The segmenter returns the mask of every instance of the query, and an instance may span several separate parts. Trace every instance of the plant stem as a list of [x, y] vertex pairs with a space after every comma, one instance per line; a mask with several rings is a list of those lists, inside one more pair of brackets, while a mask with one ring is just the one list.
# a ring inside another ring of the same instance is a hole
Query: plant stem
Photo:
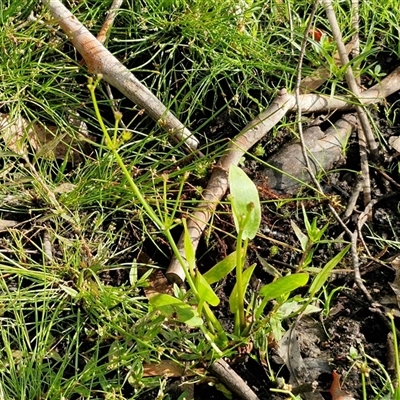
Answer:
[[244, 302], [243, 277], [242, 272], [243, 274], [243, 264], [242, 237], [243, 232], [241, 228], [238, 233], [237, 241], [236, 256], [236, 279], [238, 302], [238, 308], [236, 312], [238, 317], [235, 320], [235, 325], [239, 322], [239, 327], [235, 326], [236, 333], [240, 333], [245, 327]]
[[[129, 185], [133, 193], [157, 227], [164, 235], [167, 239], [175, 256], [181, 264], [185, 274], [186, 279], [197, 301], [200, 302], [200, 297], [192, 276], [186, 267], [186, 263], [181, 254], [170, 231], [171, 221], [168, 217], [165, 222], [162, 221], [141, 193], [130, 174], [117, 150], [118, 143], [115, 133], [114, 136], [114, 140], [112, 140], [102, 119], [95, 95], [95, 90], [97, 83], [89, 82], [88, 87], [90, 91], [96, 116], [106, 140], [105, 139], [107, 147], [111, 150]], [[221, 325], [206, 302], [203, 305], [204, 311], [204, 315], [209, 325], [215, 328], [218, 332], [220, 341], [223, 343], [227, 343], [227, 337]], [[211, 340], [212, 347], [217, 348], [214, 342]], [[211, 338], [208, 334], [206, 337]], [[243, 314], [243, 321], [244, 319], [244, 312]]]

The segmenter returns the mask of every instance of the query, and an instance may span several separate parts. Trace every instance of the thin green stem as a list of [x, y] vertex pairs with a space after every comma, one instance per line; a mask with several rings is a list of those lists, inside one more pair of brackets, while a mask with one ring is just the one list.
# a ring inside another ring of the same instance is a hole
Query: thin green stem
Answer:
[[240, 229], [238, 233], [236, 251], [236, 279], [238, 302], [238, 308], [236, 312], [238, 316], [235, 320], [235, 324], [237, 322], [239, 323], [239, 327], [235, 327], [235, 331], [240, 333], [245, 327], [244, 301], [243, 275], [243, 260], [242, 241], [242, 237], [243, 231]]
[[[161, 232], [164, 234], [170, 245], [174, 254], [177, 258], [183, 269], [187, 281], [197, 302], [201, 302], [200, 296], [193, 279], [195, 277], [187, 270], [186, 263], [182, 256], [170, 231], [170, 224], [168, 223], [169, 219], [164, 222], [158, 217], [156, 213], [141, 193], [138, 187], [133, 180], [122, 159], [117, 150], [117, 140], [112, 141], [100, 113], [95, 95], [96, 84], [89, 83], [88, 87], [90, 91], [96, 115], [103, 133], [106, 139], [107, 147], [111, 150], [129, 185], [134, 195], [143, 207], [149, 216]], [[227, 342], [227, 337], [221, 325], [207, 303], [204, 303], [203, 307], [204, 311], [204, 315], [209, 325], [213, 327], [217, 330], [220, 339], [222, 343]], [[243, 322], [244, 320], [244, 311], [243, 313]]]
[[125, 165], [122, 159], [117, 150], [117, 144], [114, 144], [103, 121], [97, 102], [95, 95], [96, 84], [89, 83], [88, 86], [91, 96], [93, 102], [93, 106], [102, 131], [106, 139], [106, 143], [107, 147], [111, 150], [115, 158], [135, 196], [144, 208], [152, 220], [161, 231], [165, 231], [166, 229], [165, 225], [161, 219], [157, 215], [149, 204], [143, 196], [137, 186], [134, 182], [132, 177]]

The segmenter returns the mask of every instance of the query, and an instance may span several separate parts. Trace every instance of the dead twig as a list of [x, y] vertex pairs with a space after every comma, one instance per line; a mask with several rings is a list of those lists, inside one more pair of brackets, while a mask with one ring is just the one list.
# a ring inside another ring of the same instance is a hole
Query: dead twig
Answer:
[[347, 83], [354, 97], [355, 103], [356, 101], [355, 107], [362, 129], [359, 130], [360, 162], [364, 180], [364, 204], [367, 205], [371, 200], [370, 180], [369, 171], [367, 149], [366, 150], [367, 143], [374, 160], [378, 160], [379, 156], [378, 147], [373, 134], [365, 109], [359, 105], [358, 99], [360, 96], [360, 89], [355, 79], [345, 47], [335, 13], [332, 6], [331, 0], [323, 0], [326, 12], [332, 31], [335, 40], [337, 44], [340, 57], [343, 66], [347, 66], [345, 74]]
[[83, 57], [87, 65], [89, 72], [96, 75], [101, 75], [105, 81], [109, 83], [131, 100], [141, 109], [145, 109], [148, 115], [156, 121], [160, 127], [170, 134], [173, 138], [179, 142], [183, 141], [190, 150], [195, 151], [198, 146], [198, 141], [193, 135], [165, 106], [150, 90], [146, 87], [114, 56], [87, 30], [59, 0], [41, 0], [44, 5], [47, 5], [52, 15], [57, 22], [68, 36], [73, 45]]
[[[99, 42], [104, 45], [109, 36], [112, 27], [118, 11], [122, 5], [123, 0], [114, 0], [109, 11], [105, 20], [102, 27], [96, 37]], [[110, 85], [106, 82], [106, 91], [108, 95], [111, 102], [114, 114], [115, 115], [118, 111], [117, 103], [114, 98]], [[127, 129], [127, 127], [124, 123], [122, 119], [119, 122], [123, 128], [123, 129]]]
[[300, 144], [306, 170], [315, 186], [322, 195], [323, 191], [318, 181], [315, 176], [313, 169], [311, 167], [310, 161], [308, 155], [308, 149], [307, 149], [303, 134], [303, 126], [301, 121], [302, 111], [302, 105], [299, 100], [300, 94], [301, 81], [303, 60], [304, 58], [307, 42], [307, 38], [313, 22], [316, 11], [321, 0], [315, 0], [314, 4], [309, 17], [309, 21], [303, 38], [298, 64], [296, 82], [295, 94], [297, 105], [298, 132], [300, 139]]
[[219, 359], [211, 364], [209, 368], [212, 373], [227, 387], [230, 391], [241, 399], [246, 400], [259, 400], [259, 398], [253, 391], [245, 382], [223, 359]]
[[112, 4], [105, 20], [102, 27], [97, 36], [97, 40], [102, 44], [104, 44], [108, 37], [114, 22], [116, 16], [118, 11], [122, 5], [123, 1], [124, 0], [114, 0]]
[[359, 195], [362, 189], [363, 183], [362, 179], [358, 178], [356, 183], [353, 189], [349, 200], [344, 214], [343, 215], [343, 220], [346, 221], [353, 213], [356, 206]]
[[[353, 45], [352, 54], [353, 58], [358, 57], [360, 53], [360, 48], [359, 31], [360, 27], [359, 20], [359, 0], [351, 0], [352, 19], [352, 26], [354, 33], [353, 39], [352, 40], [354, 44]], [[361, 78], [359, 74], [359, 66], [357, 69], [356, 81], [359, 87], [361, 87]]]

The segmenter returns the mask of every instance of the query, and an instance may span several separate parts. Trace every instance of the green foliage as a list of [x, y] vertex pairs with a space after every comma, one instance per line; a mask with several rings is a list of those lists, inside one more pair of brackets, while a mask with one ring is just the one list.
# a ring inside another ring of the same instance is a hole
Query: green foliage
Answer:
[[[281, 277], [254, 293], [247, 288], [254, 267], [245, 270], [248, 242], [258, 233], [258, 200], [239, 181], [245, 174], [239, 169], [232, 170], [233, 215], [237, 230], [238, 249], [201, 276], [196, 270], [196, 258], [190, 243], [185, 245], [189, 291], [176, 290], [176, 296], [162, 296], [149, 301], [138, 294], [148, 277], [140, 272], [152, 267], [137, 259], [147, 241], [152, 241], [158, 252], [170, 257], [169, 250], [160, 244], [162, 234], [176, 251], [170, 231], [198, 205], [202, 186], [213, 164], [226, 150], [226, 137], [210, 131], [221, 121], [232, 136], [269, 104], [279, 86], [293, 90], [298, 51], [311, 3], [304, 0], [283, 2], [247, 1], [225, 1], [145, 0], [124, 2], [106, 45], [138, 78], [201, 139], [204, 157], [187, 156], [179, 144], [170, 144], [167, 135], [117, 92], [111, 100], [102, 81], [96, 82], [98, 111], [92, 103], [85, 84], [88, 73], [79, 56], [39, 1], [0, 1], [0, 92], [1, 114], [57, 127], [57, 137], [72, 136], [76, 148], [84, 155], [84, 161], [71, 167], [66, 160], [43, 159], [45, 147], [35, 153], [24, 135], [20, 144], [27, 144], [29, 165], [1, 142], [2, 163], [0, 193], [2, 218], [17, 219], [18, 227], [2, 233], [0, 309], [2, 320], [0, 359], [0, 397], [7, 399], [126, 398], [124, 386], [128, 382], [133, 388], [132, 400], [157, 387], [161, 399], [165, 394], [166, 379], [143, 376], [143, 362], [158, 362], [162, 356], [180, 362], [209, 360], [223, 352], [233, 354], [233, 346], [250, 334], [265, 339], [271, 332], [277, 339], [282, 332], [282, 321], [310, 305], [326, 283], [330, 273], [344, 255], [345, 249], [323, 267], [315, 266], [315, 249], [328, 242], [324, 237], [328, 225], [304, 215], [304, 229], [292, 223], [304, 254], [297, 273]], [[396, 57], [400, 54], [398, 35], [399, 8], [396, 0], [361, 2], [361, 54], [351, 61], [374, 83], [382, 78], [382, 70], [375, 60], [378, 53]], [[334, 42], [316, 43], [310, 40], [303, 75], [322, 64], [333, 72], [322, 92], [329, 93], [342, 89], [340, 80], [344, 70], [333, 66]], [[211, 309], [219, 303], [215, 286], [236, 269], [237, 284], [229, 299], [237, 322], [236, 335], [224, 331]], [[64, 2], [93, 33], [98, 32], [111, 2]], [[357, 361], [369, 362], [382, 377], [382, 385], [393, 398], [395, 390], [383, 368], [359, 352]], [[84, 143], [68, 119], [77, 112], [91, 135]], [[371, 233], [370, 237], [378, 246], [397, 251], [400, 243]], [[351, 18], [345, 3], [337, 2], [341, 26], [346, 34]], [[130, 276], [122, 286], [111, 286], [104, 276]], [[192, 194], [186, 187], [188, 173], [203, 179], [195, 181], [197, 191]], [[307, 282], [307, 274], [311, 285], [302, 297], [292, 292]], [[325, 14], [319, 9], [315, 25], [326, 27]], [[48, 239], [55, 250], [52, 258], [42, 250]], [[87, 143], [93, 147], [90, 157], [83, 154]], [[385, 110], [389, 119], [396, 113], [395, 107]], [[383, 391], [376, 390], [376, 398], [383, 398]], [[192, 329], [182, 329], [183, 323]]]
[[266, 285], [260, 290], [259, 294], [263, 299], [256, 311], [255, 318], [259, 319], [264, 310], [265, 307], [270, 300], [275, 299], [281, 296], [284, 296], [297, 289], [307, 284], [309, 277], [308, 273], [298, 273], [296, 274], [290, 275], [279, 278], [271, 283]]
[[236, 252], [230, 254], [211, 268], [203, 275], [209, 284], [212, 284], [222, 280], [224, 278], [235, 268], [236, 264]]
[[176, 316], [177, 321], [184, 323], [191, 327], [197, 327], [202, 326], [203, 322], [196, 310], [192, 308], [189, 304], [185, 302], [167, 294], [157, 294], [150, 298], [150, 304], [155, 311], [159, 311], [164, 316], [172, 319], [173, 316]]
[[229, 171], [230, 200], [232, 207], [232, 213], [234, 220], [237, 233], [241, 232], [241, 237], [243, 240], [252, 239], [256, 236], [261, 220], [261, 207], [257, 188], [247, 175], [243, 171], [242, 169], [234, 165], [231, 165]]
[[336, 266], [343, 258], [346, 254], [350, 248], [350, 245], [348, 245], [334, 257], [321, 269], [313, 280], [311, 284], [309, 289], [310, 297], [313, 298], [319, 290], [321, 290], [322, 286], [326, 283], [330, 276], [332, 271]]

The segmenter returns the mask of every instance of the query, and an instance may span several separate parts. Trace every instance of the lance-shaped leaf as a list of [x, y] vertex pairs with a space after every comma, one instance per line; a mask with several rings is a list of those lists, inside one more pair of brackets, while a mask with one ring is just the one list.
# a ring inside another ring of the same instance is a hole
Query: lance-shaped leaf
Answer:
[[229, 169], [230, 201], [231, 201], [234, 220], [237, 232], [242, 231], [242, 239], [252, 239], [256, 236], [261, 220], [261, 207], [257, 188], [250, 178], [240, 168], [235, 165], [231, 165]]

